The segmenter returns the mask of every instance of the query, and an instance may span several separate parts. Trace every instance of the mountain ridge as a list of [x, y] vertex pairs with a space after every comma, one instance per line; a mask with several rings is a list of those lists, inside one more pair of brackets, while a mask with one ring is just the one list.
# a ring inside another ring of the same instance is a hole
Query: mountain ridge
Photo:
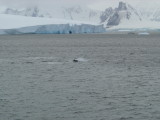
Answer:
[[133, 16], [135, 20], [139, 21], [143, 20], [142, 19], [138, 13], [132, 6], [128, 4], [123, 2], [119, 2], [119, 4], [117, 8], [112, 8], [112, 7], [105, 10], [103, 14], [102, 12], [102, 16], [100, 17], [101, 19], [101, 23], [105, 25], [106, 27], [110, 27], [119, 25], [122, 21], [124, 19], [128, 20], [133, 19]]
[[79, 5], [71, 7], [64, 7], [57, 9], [57, 10], [53, 8], [53, 11], [46, 11], [43, 9], [36, 6], [32, 7], [29, 7], [21, 9], [15, 8], [11, 8], [9, 7], [0, 12], [7, 15], [24, 16], [28, 17], [32, 17], [39, 18], [37, 17], [45, 18], [71, 20], [97, 24], [102, 25], [106, 28], [114, 28], [119, 26], [124, 27], [134, 26], [132, 24], [138, 25], [139, 24], [143, 24], [144, 28], [146, 23], [146, 27], [148, 26], [147, 24], [153, 24], [150, 22], [154, 22], [156, 25], [159, 21], [160, 23], [160, 9], [156, 9], [151, 11], [144, 10], [140, 10], [125, 2], [119, 2], [118, 6], [116, 7], [109, 7], [104, 10], [105, 11], [100, 11], [88, 8], [87, 7], [83, 7]]

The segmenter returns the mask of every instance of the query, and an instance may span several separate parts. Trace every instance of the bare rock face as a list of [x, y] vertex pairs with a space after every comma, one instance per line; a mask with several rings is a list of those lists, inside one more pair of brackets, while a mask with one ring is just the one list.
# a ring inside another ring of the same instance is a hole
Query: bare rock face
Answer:
[[[119, 2], [119, 4], [118, 8], [115, 8], [114, 10], [114, 14], [110, 16], [109, 20], [108, 21], [107, 26], [114, 26], [119, 25], [120, 21], [121, 21], [122, 17], [125, 18], [129, 19], [130, 15], [129, 17], [129, 13], [126, 3], [122, 2]], [[125, 15], [122, 16], [121, 13], [122, 10], [124, 15], [125, 13]]]
[[109, 8], [108, 8], [104, 11], [100, 17], [100, 19], [101, 23], [102, 23], [109, 19], [109, 18], [114, 12], [113, 8], [111, 7]]
[[114, 8], [109, 8], [104, 11], [100, 17], [100, 19], [101, 23], [107, 26], [116, 26], [120, 24], [123, 18], [124, 19], [130, 20], [132, 16], [136, 17], [138, 20], [142, 20], [141, 19], [138, 13], [132, 6], [128, 4], [123, 2], [119, 2], [119, 4], [117, 8], [113, 9]]
[[5, 14], [16, 14], [17, 12], [18, 11], [10, 8], [7, 8], [4, 13]]
[[120, 21], [120, 17], [118, 13], [119, 12], [115, 12], [111, 18], [110, 16], [110, 20], [109, 18], [107, 25], [112, 26], [119, 25]]
[[27, 8], [25, 14], [25, 16], [38, 17], [39, 17], [39, 10], [36, 6], [35, 8]]
[[117, 9], [117, 10], [121, 11], [119, 10], [127, 10], [127, 8], [126, 3], [122, 2], [119, 2], [119, 5]]

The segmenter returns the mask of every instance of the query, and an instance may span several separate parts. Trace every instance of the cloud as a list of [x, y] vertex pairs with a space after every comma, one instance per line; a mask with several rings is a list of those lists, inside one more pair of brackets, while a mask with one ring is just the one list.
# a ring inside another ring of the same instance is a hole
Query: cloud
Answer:
[[115, 2], [120, 0], [0, 0], [0, 4], [2, 5], [6, 5], [9, 6], [7, 5], [14, 6], [20, 6], [35, 5], [40, 5], [49, 6], [54, 5], [52, 6], [60, 5], [65, 6], [78, 4], [76, 5], [84, 5], [84, 6], [93, 4], [102, 3], [110, 3]]
[[119, 2], [121, 1], [131, 4], [133, 7], [141, 9], [148, 9], [159, 8], [160, 10], [160, 0], [98, 0], [101, 2], [99, 2], [95, 0], [95, 2], [90, 4], [89, 7], [93, 9], [103, 10], [109, 7], [117, 7]]
[[23, 7], [34, 6], [38, 6], [46, 8], [53, 8], [57, 7], [57, 8], [61, 6], [65, 7], [66, 6], [71, 6], [75, 5], [88, 6], [93, 9], [104, 9], [111, 6], [117, 6], [117, 5], [119, 1], [123, 1], [133, 4], [131, 5], [138, 7], [136, 6], [145, 7], [152, 7], [156, 6], [160, 7], [160, 0], [151, 0], [153, 1], [147, 0], [0, 0], [0, 5], [16, 7]]
[[84, 4], [84, 5], [87, 4], [91, 3], [91, 2], [95, 0], [0, 0], [0, 4], [3, 5], [16, 6], [20, 6], [35, 5], [42, 5], [40, 6], [44, 5], [48, 5], [51, 6], [51, 5], [55, 6], [57, 5], [61, 5], [65, 6], [66, 5], [81, 4], [81, 5]]

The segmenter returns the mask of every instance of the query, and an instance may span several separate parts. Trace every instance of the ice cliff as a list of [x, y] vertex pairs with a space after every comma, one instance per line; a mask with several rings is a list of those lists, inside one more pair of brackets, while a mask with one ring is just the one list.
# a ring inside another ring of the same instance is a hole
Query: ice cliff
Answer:
[[51, 25], [41, 25], [25, 27], [13, 29], [2, 29], [0, 30], [0, 34], [76, 34], [81, 33], [79, 34], [88, 33], [102, 33], [106, 31], [104, 27], [101, 25], [97, 25], [81, 24], [77, 25], [79, 24], [70, 25], [72, 24], [53, 24]]

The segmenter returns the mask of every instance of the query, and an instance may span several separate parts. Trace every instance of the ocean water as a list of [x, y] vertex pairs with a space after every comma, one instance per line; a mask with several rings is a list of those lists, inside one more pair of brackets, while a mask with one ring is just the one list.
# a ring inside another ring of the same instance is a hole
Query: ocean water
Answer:
[[[160, 39], [160, 35], [118, 35], [92, 34], [90, 35], [8, 35], [0, 36], [0, 120], [159, 120], [160, 118]], [[80, 62], [73, 62], [74, 59], [78, 59]]]

